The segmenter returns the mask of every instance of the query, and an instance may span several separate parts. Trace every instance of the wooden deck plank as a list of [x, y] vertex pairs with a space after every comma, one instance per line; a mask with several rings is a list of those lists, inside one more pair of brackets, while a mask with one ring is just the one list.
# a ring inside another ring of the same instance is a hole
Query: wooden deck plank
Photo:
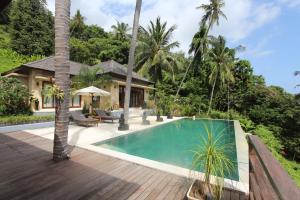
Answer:
[[159, 194], [161, 190], [165, 187], [166, 187], [166, 186], [172, 177], [172, 175], [168, 175], [164, 178], [163, 179], [163, 180], [159, 182], [159, 183], [151, 192], [145, 199], [148, 200], [155, 199]]
[[142, 193], [135, 199], [139, 199], [137, 200], [145, 199], [147, 197], [158, 184], [160, 182], [166, 177], [166, 174], [159, 172], [155, 173], [151, 178], [150, 177], [147, 183], [144, 185], [146, 186]]
[[111, 199], [115, 200], [136, 199], [173, 199], [175, 200], [184, 199], [189, 186], [185, 178], [125, 161], [79, 148], [70, 147], [72, 150], [70, 160], [57, 163], [52, 161], [52, 155], [53, 141], [23, 132], [15, 132], [17, 133], [0, 134], [0, 199], [30, 199], [34, 200], [45, 199]]
[[[102, 197], [106, 199], [127, 199], [131, 197], [139, 197], [150, 199], [154, 199], [161, 194], [165, 189], [167, 185], [169, 189], [164, 193], [168, 194], [173, 185], [177, 193], [180, 189], [177, 176], [114, 158], [78, 148], [74, 148], [71, 154], [71, 160], [56, 163], [51, 160], [52, 156], [53, 141], [23, 132], [15, 132], [17, 133], [0, 134], [0, 170], [5, 173], [0, 173], [0, 199], [90, 199]], [[183, 196], [178, 197], [175, 194], [174, 199], [182, 199]]]
[[110, 184], [102, 188], [95, 194], [93, 199], [106, 199], [113, 195], [116, 192], [124, 185], [122, 184], [127, 184], [126, 180], [127, 181], [129, 181], [133, 178], [130, 179], [130, 177], [138, 176], [139, 175], [143, 173], [143, 169], [142, 167], [138, 167], [136, 168], [127, 170], [126, 172], [125, 170], [124, 176], [121, 176], [116, 179]]
[[130, 179], [128, 180], [134, 184], [123, 184], [123, 187], [120, 187], [118, 191], [113, 193], [113, 194], [110, 198], [106, 198], [106, 199], [117, 200], [123, 200], [128, 199], [128, 197], [132, 195], [140, 186], [144, 181], [150, 178], [156, 174], [157, 173], [152, 170], [144, 170], [141, 172], [143, 173], [136, 176], [132, 179]]

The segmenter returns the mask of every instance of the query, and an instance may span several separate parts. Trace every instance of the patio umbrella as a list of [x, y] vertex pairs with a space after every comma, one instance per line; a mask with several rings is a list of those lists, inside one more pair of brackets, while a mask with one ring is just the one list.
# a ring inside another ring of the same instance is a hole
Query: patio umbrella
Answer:
[[[93, 103], [93, 97], [96, 96], [107, 96], [112, 95], [108, 92], [93, 86], [92, 86], [78, 90], [73, 93], [76, 95], [91, 96], [92, 100]], [[91, 105], [92, 107], [92, 104]], [[92, 109], [93, 111], [93, 108]]]

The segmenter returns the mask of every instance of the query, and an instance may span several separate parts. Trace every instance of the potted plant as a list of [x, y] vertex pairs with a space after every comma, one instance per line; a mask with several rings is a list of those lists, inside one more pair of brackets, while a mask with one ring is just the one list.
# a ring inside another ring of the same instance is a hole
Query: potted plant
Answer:
[[201, 136], [201, 142], [194, 152], [194, 156], [192, 165], [194, 170], [203, 169], [204, 176], [201, 181], [196, 179], [191, 186], [188, 191], [187, 196], [189, 200], [217, 200], [221, 199], [222, 195], [224, 179], [224, 174], [229, 174], [233, 168], [233, 164], [229, 157], [227, 156], [226, 152], [230, 151], [232, 144], [224, 144], [222, 137], [225, 135], [221, 133], [217, 136], [211, 132], [213, 131], [205, 127], [206, 133], [206, 137]]

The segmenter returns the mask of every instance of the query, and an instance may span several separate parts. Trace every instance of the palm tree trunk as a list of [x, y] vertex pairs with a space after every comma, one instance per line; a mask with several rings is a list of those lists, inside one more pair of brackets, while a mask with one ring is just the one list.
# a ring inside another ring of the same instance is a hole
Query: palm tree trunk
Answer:
[[130, 98], [131, 90], [132, 73], [134, 64], [135, 55], [135, 51], [137, 43], [137, 37], [139, 25], [139, 20], [141, 9], [142, 4], [142, 0], [137, 0], [136, 3], [135, 13], [134, 17], [133, 28], [131, 43], [131, 47], [130, 48], [128, 65], [127, 74], [126, 84], [125, 95], [124, 110], [124, 114], [125, 124], [128, 125], [129, 111]]
[[54, 139], [53, 156], [53, 160], [58, 161], [63, 160], [68, 158], [68, 142], [67, 144], [68, 136], [69, 114], [69, 107], [70, 85], [70, 77], [69, 73], [70, 69], [69, 54], [69, 34], [70, 4], [70, 0], [56, 0], [55, 3], [55, 59], [54, 63], [55, 67], [55, 83], [64, 93], [64, 99], [62, 103], [57, 105], [56, 111], [55, 124]]
[[207, 115], [209, 115], [211, 109], [212, 103], [214, 92], [215, 87], [217, 78], [215, 78], [211, 93], [209, 106], [208, 110]]

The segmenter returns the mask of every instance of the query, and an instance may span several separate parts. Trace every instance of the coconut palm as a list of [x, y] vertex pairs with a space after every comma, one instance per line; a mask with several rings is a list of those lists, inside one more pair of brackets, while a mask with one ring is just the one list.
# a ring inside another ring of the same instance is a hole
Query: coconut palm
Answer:
[[80, 10], [77, 10], [76, 13], [72, 19], [70, 23], [71, 32], [70, 36], [71, 34], [72, 37], [81, 38], [83, 32], [85, 28], [85, 24], [84, 21], [85, 19], [80, 12]]
[[138, 31], [140, 14], [141, 10], [142, 2], [142, 0], [137, 0], [136, 3], [135, 13], [134, 17], [133, 28], [131, 43], [129, 55], [129, 58], [127, 72], [126, 87], [125, 92], [124, 111], [124, 118], [125, 120], [124, 122], [127, 126], [128, 124], [129, 112], [129, 108], [131, 89], [132, 73], [134, 65], [135, 59], [135, 55], [136, 43]]
[[204, 57], [207, 52], [209, 40], [210, 39], [206, 36], [207, 28], [205, 25], [201, 25], [199, 30], [194, 36], [192, 42], [190, 46], [189, 53], [192, 54], [192, 53], [194, 54], [193, 65], [194, 71], [194, 75], [197, 76], [203, 61]]
[[62, 102], [56, 108], [54, 139], [53, 156], [53, 160], [58, 161], [63, 160], [68, 158], [68, 150], [67, 148], [69, 116], [69, 106], [70, 84], [70, 77], [69, 73], [70, 69], [69, 54], [69, 30], [70, 8], [70, 0], [56, 0], [55, 3], [55, 59], [54, 63], [55, 67], [55, 83], [59, 90], [60, 90], [64, 93], [63, 100], [58, 100]]
[[[225, 5], [225, 2], [222, 0], [210, 0], [210, 3], [208, 4], [203, 4], [196, 8], [202, 10], [205, 12], [201, 20], [201, 26], [208, 26], [206, 31], [205, 36], [206, 37], [208, 36], [209, 32], [214, 25], [215, 24], [219, 25], [220, 17], [220, 16], [226, 19], [228, 19], [222, 10], [222, 9]], [[188, 67], [180, 84], [177, 91], [176, 96], [177, 97], [182, 87], [183, 83], [186, 78], [188, 72], [193, 62], [191, 62]], [[194, 55], [197, 55], [201, 48], [198, 48], [195, 52], [194, 50]]]
[[209, 78], [209, 84], [213, 86], [212, 87], [209, 106], [207, 115], [210, 112], [215, 88], [217, 81], [219, 82], [221, 88], [226, 82], [234, 82], [234, 78], [232, 73], [232, 69], [234, 62], [233, 50], [226, 47], [226, 43], [225, 39], [221, 36], [217, 37], [219, 38], [212, 38], [211, 43], [212, 47], [208, 54], [210, 63], [212, 68], [211, 71]]
[[171, 64], [175, 62], [173, 56], [171, 56], [170, 50], [180, 45], [177, 41], [171, 43], [172, 33], [176, 30], [176, 26], [174, 25], [167, 29], [167, 22], [162, 23], [159, 17], [158, 17], [155, 22], [150, 21], [150, 25], [147, 29], [140, 27], [139, 43], [138, 46], [136, 60], [137, 60], [136, 69], [144, 76], [149, 76], [150, 79], [155, 82], [162, 80], [162, 71], [165, 70], [169, 72], [173, 71]]
[[207, 33], [210, 31], [214, 24], [215, 24], [219, 25], [220, 17], [220, 16], [226, 19], [227, 19], [226, 15], [224, 13], [221, 9], [225, 6], [225, 2], [222, 0], [210, 0], [210, 3], [208, 4], [203, 4], [200, 6], [196, 8], [204, 11], [205, 13], [202, 18], [201, 21], [202, 25], [208, 25]]
[[113, 31], [114, 36], [118, 39], [121, 40], [125, 40], [130, 38], [130, 35], [128, 33], [131, 29], [128, 24], [127, 24], [123, 22], [120, 23], [118, 20], [116, 25], [112, 25], [111, 27]]

